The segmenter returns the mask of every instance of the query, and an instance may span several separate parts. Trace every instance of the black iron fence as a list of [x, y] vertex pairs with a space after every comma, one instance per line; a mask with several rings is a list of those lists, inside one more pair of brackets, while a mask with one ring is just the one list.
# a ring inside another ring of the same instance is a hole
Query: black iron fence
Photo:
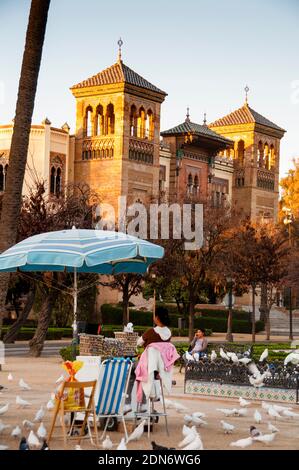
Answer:
[[[208, 358], [204, 358], [196, 362], [191, 361], [185, 364], [185, 381], [192, 380], [208, 382], [216, 382], [222, 384], [227, 384], [251, 386], [249, 378], [252, 375], [246, 365], [239, 363], [233, 363], [223, 359], [217, 359], [213, 362]], [[263, 380], [263, 385], [272, 388], [293, 389], [297, 389], [297, 402], [298, 400], [299, 374], [299, 367], [291, 364], [284, 366], [283, 362], [277, 361], [261, 364], [257, 363], [256, 365], [262, 375], [265, 371], [269, 372]]]

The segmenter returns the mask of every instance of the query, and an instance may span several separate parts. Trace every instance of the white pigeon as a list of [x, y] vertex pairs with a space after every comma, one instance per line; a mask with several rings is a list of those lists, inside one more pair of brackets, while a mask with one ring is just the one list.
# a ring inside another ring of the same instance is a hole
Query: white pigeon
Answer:
[[258, 424], [260, 424], [262, 421], [262, 417], [261, 413], [257, 410], [255, 410], [254, 417], [255, 422]]
[[47, 403], [46, 407], [49, 411], [53, 409], [55, 405], [54, 404], [52, 400], [50, 399]]
[[31, 390], [31, 387], [21, 378], [19, 381], [19, 387], [22, 388], [20, 389], [24, 391]]
[[65, 380], [64, 375], [61, 375], [55, 382], [56, 384], [60, 384], [61, 383]]
[[284, 361], [284, 364], [285, 366], [290, 362], [295, 365], [299, 364], [299, 351], [297, 352], [293, 352], [287, 355]]
[[267, 411], [269, 415], [270, 416], [274, 418], [276, 420], [277, 418], [281, 418], [280, 414], [271, 406], [270, 406]]
[[192, 428], [192, 431], [188, 434], [185, 437], [177, 446], [181, 448], [184, 447], [188, 445], [192, 442], [193, 442], [195, 438], [198, 434], [195, 429], [196, 428]]
[[41, 446], [41, 444], [37, 437], [33, 431], [34, 430], [31, 430], [28, 437], [27, 441], [30, 448], [39, 447]]
[[239, 363], [239, 360], [236, 354], [234, 353], [232, 353], [230, 357], [233, 363]]
[[250, 372], [254, 377], [255, 378], [261, 377], [260, 376], [261, 374], [255, 363], [256, 362], [250, 361], [252, 362], [248, 363], [247, 367]]
[[10, 425], [4, 424], [0, 419], [0, 434], [6, 429], [10, 428]]
[[198, 362], [199, 362], [200, 356], [198, 352], [196, 352], [196, 354], [195, 352], [193, 356], [195, 361]]
[[287, 409], [283, 409], [285, 410], [282, 410], [282, 415], [289, 418], [298, 418], [299, 416], [299, 414]]
[[10, 382], [13, 381], [13, 375], [10, 373], [9, 373], [7, 378], [9, 382], [10, 380]]
[[285, 410], [290, 410], [293, 408], [291, 407], [287, 407], [275, 404], [274, 403], [273, 407], [276, 411], [280, 413], [281, 412]]
[[258, 388], [264, 386], [263, 380], [262, 376], [260, 376], [257, 378], [252, 377], [254, 376], [250, 376], [249, 379], [250, 384], [255, 387]]
[[269, 403], [262, 401], [261, 406], [263, 409], [267, 410], [271, 407], [273, 406]]
[[263, 352], [260, 357], [259, 362], [262, 362], [267, 359], [268, 355], [268, 349], [266, 348]]
[[251, 402], [246, 400], [241, 397], [239, 397], [239, 400], [240, 406], [245, 407], [250, 405], [251, 403]]
[[238, 411], [238, 410], [234, 408], [235, 409], [227, 409], [217, 408], [216, 410], [221, 412], [222, 413], [226, 416], [231, 416], [235, 415], [236, 411]]
[[251, 445], [252, 445], [253, 441], [254, 440], [250, 437], [242, 439], [241, 439], [234, 442], [231, 442], [230, 445], [231, 446], [243, 448], [245, 448]]
[[206, 417], [206, 414], [203, 412], [194, 412], [193, 414], [192, 412], [192, 417], [202, 418]]
[[199, 435], [197, 434], [196, 433], [195, 439], [189, 444], [187, 446], [182, 449], [184, 450], [203, 450], [203, 444]]
[[279, 432], [279, 429], [273, 425], [272, 425], [270, 421], [268, 424], [268, 428], [270, 432], [271, 431], [273, 433]]
[[210, 357], [211, 361], [215, 361], [217, 358], [217, 354], [214, 349], [213, 351], [212, 349], [211, 356]]
[[196, 426], [207, 425], [208, 423], [200, 418], [200, 417], [193, 416], [192, 419], [192, 423]]
[[222, 420], [220, 421], [222, 429], [224, 430], [225, 434], [231, 434], [235, 428], [235, 426], [228, 423]]
[[247, 411], [249, 411], [245, 408], [241, 408], [237, 410], [236, 411], [235, 413], [236, 415], [237, 416], [243, 417], [247, 415]]
[[103, 449], [108, 450], [112, 449], [113, 445], [113, 444], [109, 436], [107, 435], [105, 439], [102, 444]]
[[43, 419], [45, 415], [45, 413], [42, 405], [41, 407], [36, 413], [34, 420], [34, 422], [42, 422]]
[[127, 448], [125, 442], [125, 438], [122, 438], [121, 441], [117, 447], [116, 450], [127, 450]]
[[75, 444], [75, 450], [77, 451], [78, 449], [78, 451], [82, 450], [81, 446], [77, 444], [76, 446]]
[[10, 448], [8, 446], [0, 444], [0, 451], [3, 450], [7, 450]]
[[193, 355], [192, 355], [187, 351], [186, 350], [185, 357], [188, 362], [191, 361], [195, 362], [194, 361], [194, 359]]
[[240, 359], [239, 358], [239, 362], [246, 365], [250, 363], [251, 361], [252, 363], [252, 359], [250, 358], [245, 357]]
[[45, 439], [47, 435], [47, 431], [43, 423], [44, 422], [41, 422], [37, 430], [37, 435], [41, 440]]
[[144, 430], [144, 427], [146, 423], [146, 420], [142, 420], [142, 421], [135, 429], [130, 435], [127, 440], [127, 443], [134, 440], [139, 440], [143, 434]]
[[28, 420], [23, 420], [22, 424], [25, 429], [30, 430], [34, 428], [35, 424]]
[[178, 412], [184, 412], [188, 411], [188, 408], [185, 406], [175, 401], [170, 400], [168, 399], [164, 399], [166, 408], [170, 409], [174, 409]]
[[230, 357], [226, 354], [222, 348], [220, 348], [219, 353], [222, 358], [227, 360], [230, 361]]
[[12, 437], [16, 438], [20, 438], [22, 434], [22, 432], [20, 426], [17, 425], [12, 431], [11, 434]]
[[272, 434], [266, 434], [254, 437], [253, 439], [256, 441], [262, 442], [267, 444], [273, 441], [274, 439], [276, 434], [274, 433], [270, 433]]
[[186, 424], [190, 424], [192, 421], [192, 416], [190, 415], [185, 415], [184, 417], [184, 421]]
[[0, 410], [0, 415], [4, 415], [8, 410], [9, 406], [9, 403], [7, 403], [7, 404], [1, 407]]
[[23, 407], [22, 408], [31, 406], [31, 403], [23, 399], [19, 396], [16, 396], [16, 403], [19, 407]]

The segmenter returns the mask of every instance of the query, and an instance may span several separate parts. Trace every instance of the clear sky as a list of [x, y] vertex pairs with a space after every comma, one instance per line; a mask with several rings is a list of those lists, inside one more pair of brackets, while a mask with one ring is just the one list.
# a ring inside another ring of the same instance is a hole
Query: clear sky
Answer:
[[[123, 59], [125, 63], [154, 84], [168, 93], [161, 112], [161, 130], [181, 123], [184, 119], [189, 104], [191, 121], [201, 123], [205, 111], [210, 122], [241, 106], [244, 101], [244, 85], [249, 84], [249, 104], [257, 111], [287, 130], [281, 146], [281, 175], [291, 166], [291, 159], [299, 156], [299, 65], [298, 57], [299, 35], [299, 0], [153, 0], [149, 1], [133, 0], [51, 0], [47, 30], [33, 118], [33, 123], [39, 123], [47, 116], [54, 126], [60, 127], [66, 120], [74, 131], [75, 120], [75, 101], [70, 92], [69, 87], [113, 64], [117, 57], [117, 41], [120, 35], [123, 40]], [[9, 123], [14, 115], [20, 69], [30, 4], [30, 0], [0, 0], [0, 124]]]

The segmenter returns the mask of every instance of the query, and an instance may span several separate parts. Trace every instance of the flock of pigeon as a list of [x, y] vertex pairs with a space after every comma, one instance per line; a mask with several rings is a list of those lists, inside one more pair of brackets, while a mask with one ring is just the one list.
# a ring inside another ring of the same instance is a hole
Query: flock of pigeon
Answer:
[[[244, 449], [256, 442], [267, 444], [271, 443], [280, 430], [272, 424], [270, 420], [299, 419], [299, 413], [295, 413], [290, 406], [285, 406], [262, 402], [260, 412], [257, 408], [252, 415], [252, 419], [255, 425], [250, 426], [248, 435], [238, 440], [231, 442], [230, 446]], [[47, 431], [43, 423], [46, 411], [51, 411], [54, 407], [55, 394], [53, 392], [46, 405], [41, 407], [35, 414], [33, 421], [23, 420], [22, 425], [18, 424], [9, 432], [13, 438], [20, 439], [19, 450], [49, 450], [46, 440]], [[165, 399], [166, 408], [173, 409], [180, 414], [184, 413], [184, 421], [182, 431], [183, 439], [178, 443], [176, 448], [167, 448], [152, 441], [153, 450], [173, 449], [190, 450], [204, 450], [203, 441], [198, 428], [208, 426], [205, 413], [197, 411], [189, 415], [187, 407], [176, 401]], [[255, 363], [248, 355], [240, 358], [233, 352], [226, 352], [220, 347], [220, 357], [234, 363], [244, 363], [251, 374], [249, 378], [251, 384], [255, 387], [260, 387], [264, 385], [264, 379], [270, 374], [269, 370], [261, 374]], [[132, 441], [137, 441], [143, 436], [147, 420], [143, 419], [130, 435], [127, 440], [123, 437], [119, 444], [114, 444], [108, 434], [102, 443], [102, 449], [109, 450], [115, 448], [119, 450], [127, 450], [127, 444]], [[251, 402], [239, 397], [240, 408], [219, 408], [215, 409], [228, 418], [249, 416]], [[3, 433], [12, 426], [3, 423], [2, 419], [8, 411], [10, 403], [0, 406], [0, 450], [7, 450], [8, 446], [1, 443]], [[235, 432], [236, 426], [224, 420], [220, 420], [220, 426], [225, 434], [231, 434]], [[286, 365], [290, 362], [295, 365], [299, 364], [299, 351], [290, 353], [285, 359], [284, 364]], [[32, 404], [17, 394], [16, 405], [20, 408], [29, 408]], [[261, 413], [268, 415], [267, 428], [267, 433], [262, 433], [256, 426], [266, 422]], [[32, 389], [21, 377], [18, 384], [21, 393]], [[268, 352], [266, 348], [260, 357], [259, 362], [264, 362], [268, 356]], [[217, 357], [216, 351], [212, 351], [210, 359], [214, 361]], [[186, 359], [193, 361], [197, 358], [187, 353]], [[62, 374], [56, 382], [58, 384], [65, 380]], [[7, 381], [11, 382], [15, 379], [9, 373]], [[80, 445], [76, 445], [75, 450], [82, 450]]]
[[[265, 372], [261, 373], [256, 365], [254, 361], [250, 356], [250, 351], [246, 351], [240, 358], [235, 352], [225, 352], [222, 347], [219, 350], [219, 354], [221, 358], [229, 362], [237, 364], [243, 364], [247, 366], [248, 370], [251, 375], [249, 375], [249, 381], [251, 385], [257, 388], [263, 387], [265, 384], [264, 382], [267, 377], [271, 377], [271, 373], [269, 367]], [[294, 365], [299, 365], [299, 349], [294, 351], [287, 355], [284, 361], [284, 366], [287, 366], [288, 363], [292, 363]], [[200, 361], [200, 357], [198, 353], [193, 354], [192, 356], [189, 352], [185, 352], [185, 357], [187, 361], [196, 362]], [[265, 362], [268, 356], [268, 349], [266, 348], [260, 356], [259, 361], [261, 363]], [[210, 355], [210, 359], [213, 363], [217, 358], [217, 353], [213, 349]]]
[[[46, 441], [47, 431], [43, 423], [44, 418], [47, 410], [51, 411], [54, 407], [55, 394], [53, 393], [45, 406], [41, 406], [35, 414], [32, 421], [26, 419], [20, 424], [18, 424], [10, 431], [11, 426], [6, 424], [2, 420], [2, 416], [5, 420], [5, 415], [8, 411], [11, 403], [7, 403], [0, 407], [0, 450], [6, 450], [10, 448], [6, 445], [1, 443], [3, 437], [4, 431], [9, 429], [11, 437], [20, 440], [19, 445], [19, 450], [50, 450]], [[18, 395], [16, 395], [15, 402], [18, 408], [26, 409], [31, 407], [32, 403]], [[20, 393], [31, 390], [31, 388], [21, 377], [18, 383]], [[10, 372], [8, 375], [8, 381], [13, 383], [14, 377]], [[57, 384], [64, 380], [63, 375], [57, 380]]]

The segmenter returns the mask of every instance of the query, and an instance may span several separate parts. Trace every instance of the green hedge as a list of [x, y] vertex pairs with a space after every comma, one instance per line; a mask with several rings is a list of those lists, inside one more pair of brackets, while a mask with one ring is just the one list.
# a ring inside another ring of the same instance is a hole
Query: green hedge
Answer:
[[[210, 329], [214, 332], [227, 332], [227, 318], [203, 317], [194, 319], [194, 324], [195, 328], [206, 328]], [[233, 320], [233, 324], [232, 327], [233, 333], [251, 333], [252, 323], [246, 320]], [[256, 321], [256, 333], [264, 330], [264, 323], [260, 321]]]
[[[46, 340], [59, 340], [63, 338], [71, 338], [72, 336], [72, 329], [70, 328], [52, 328], [50, 327], [47, 332]], [[17, 338], [15, 339], [20, 340], [25, 340], [24, 341], [32, 339], [36, 330], [36, 328], [26, 327], [22, 327], [18, 333]], [[3, 339], [4, 335], [5, 335], [9, 328], [5, 325], [2, 329], [2, 334], [1, 339]]]
[[[117, 324], [122, 326], [123, 318], [122, 307], [118, 305], [103, 304], [101, 308], [102, 317], [102, 321], [104, 325]], [[153, 322], [153, 316], [152, 312], [145, 311], [133, 309], [130, 309], [129, 317], [131, 322], [134, 324], [152, 326]]]

